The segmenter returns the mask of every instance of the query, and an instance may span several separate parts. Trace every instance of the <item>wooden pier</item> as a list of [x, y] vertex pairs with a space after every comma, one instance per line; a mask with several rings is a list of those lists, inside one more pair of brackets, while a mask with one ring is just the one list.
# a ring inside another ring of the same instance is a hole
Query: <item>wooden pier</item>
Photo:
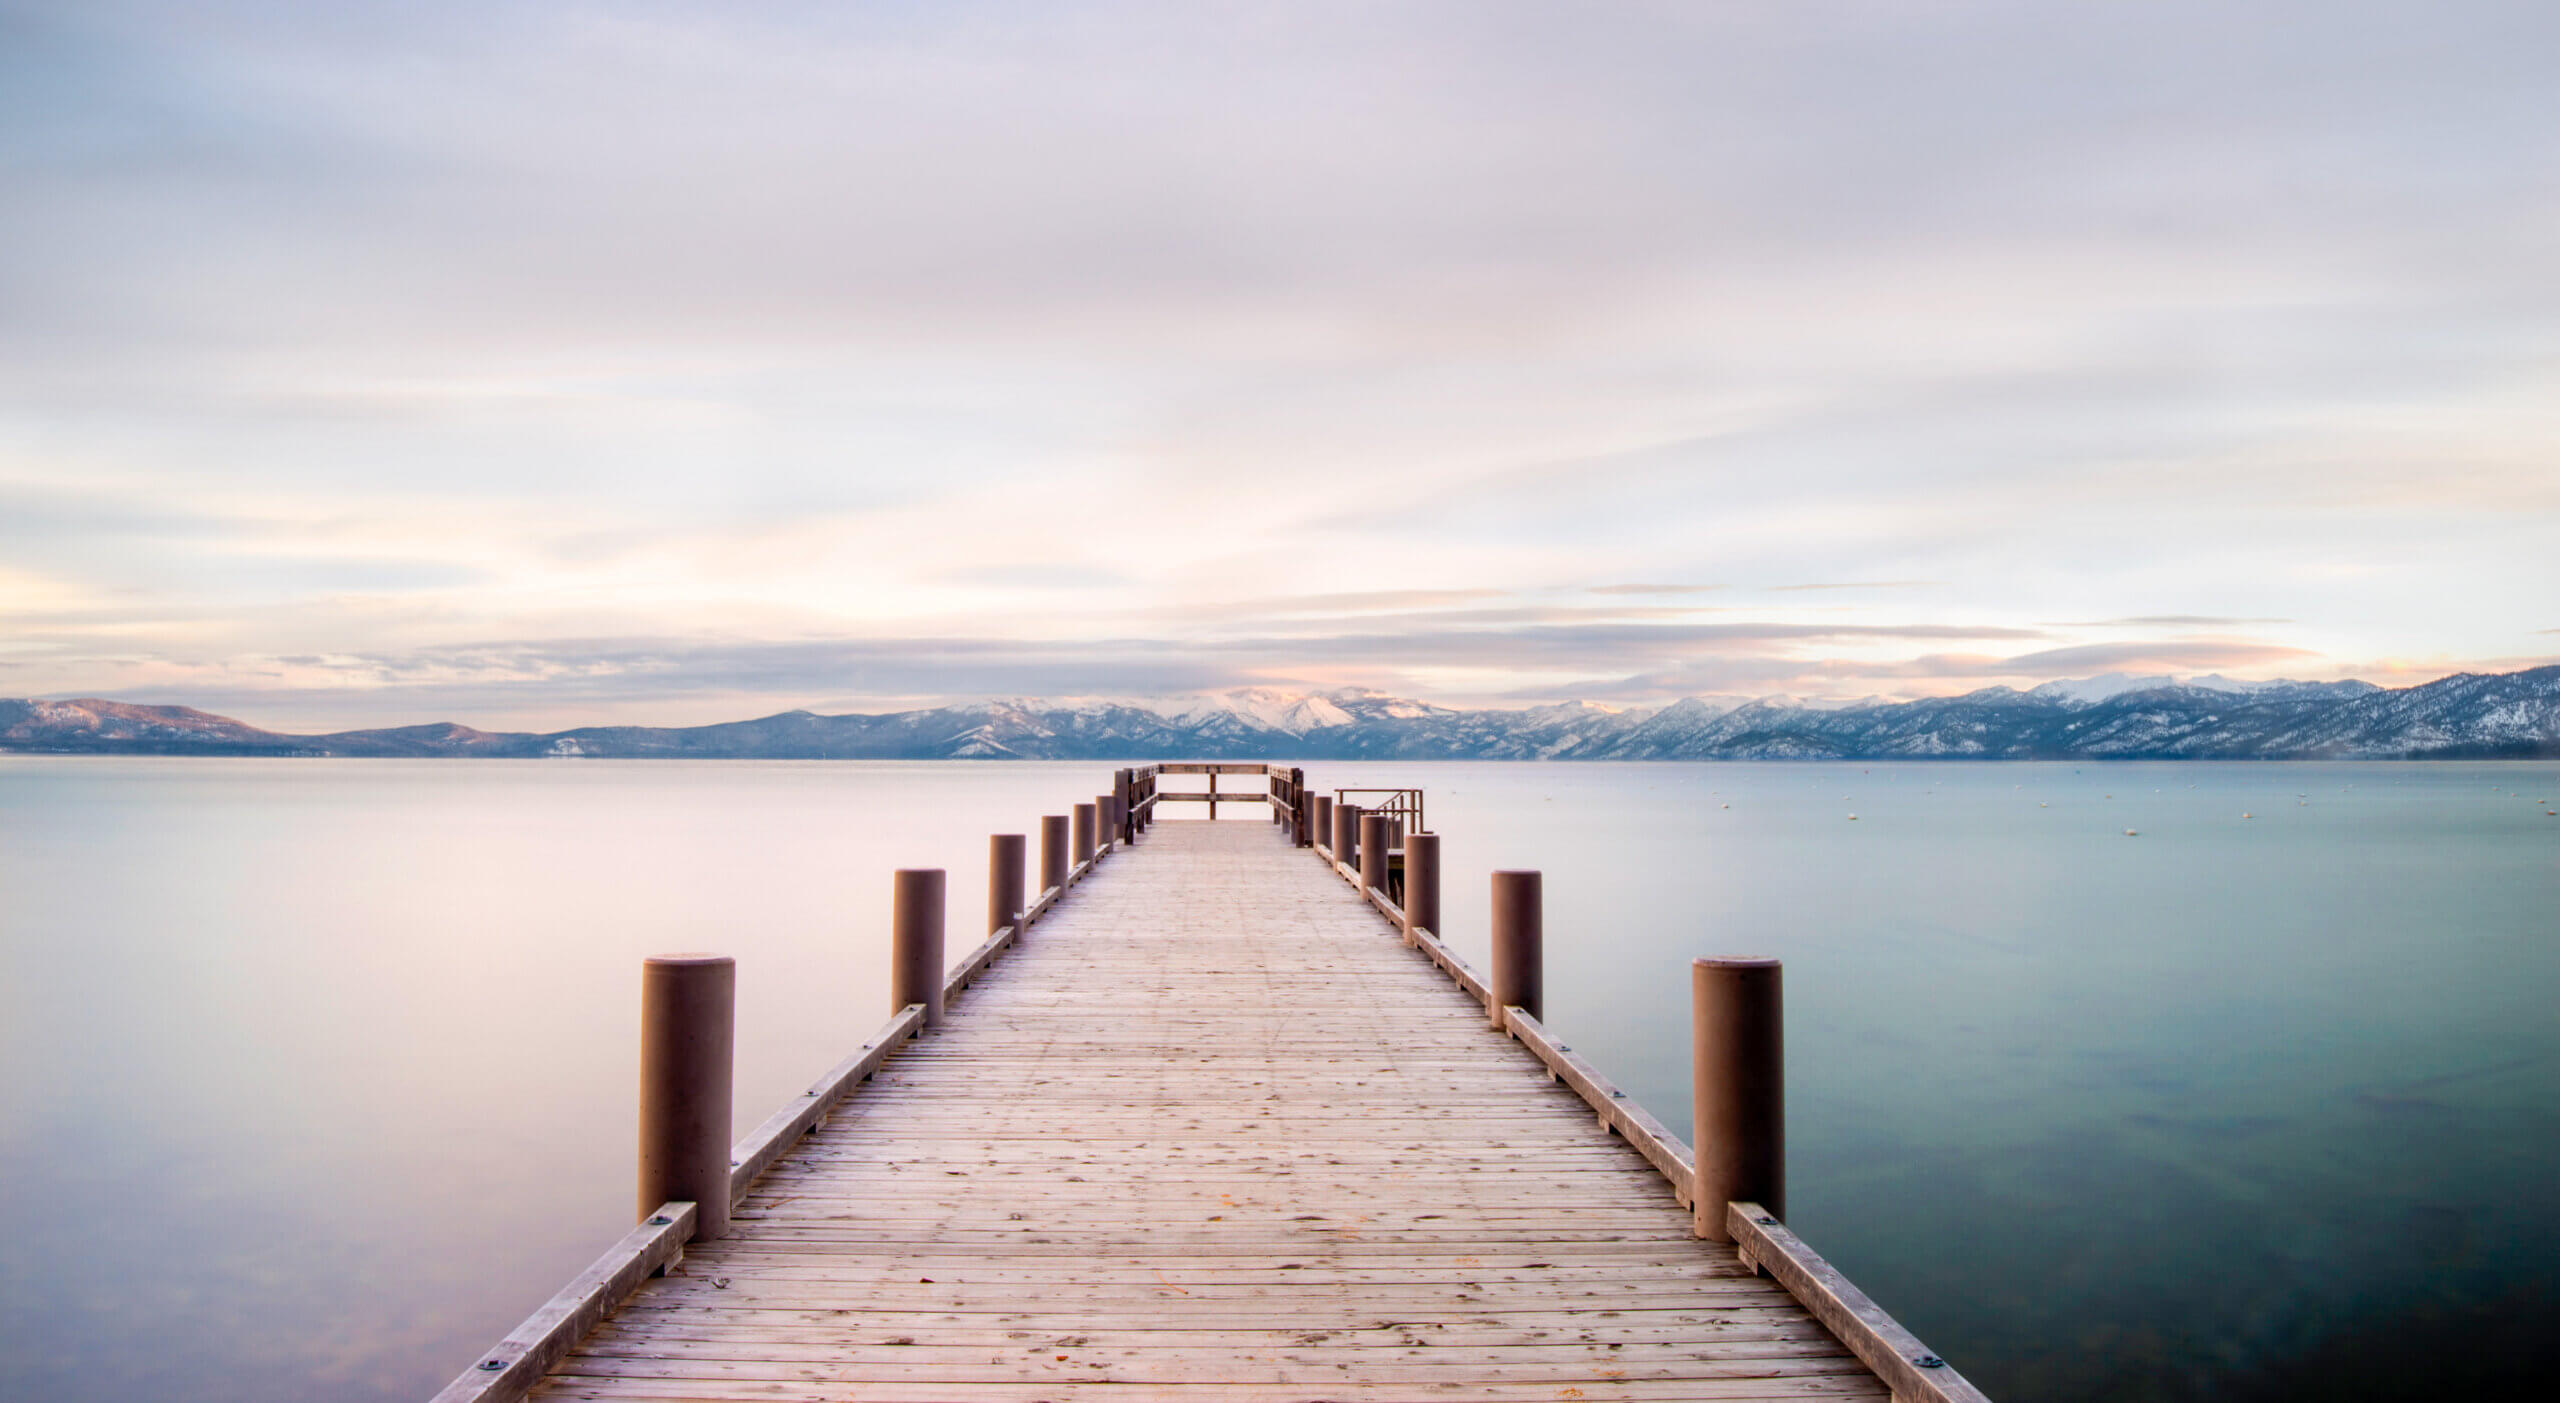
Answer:
[[[726, 1232], [695, 1241], [696, 1202], [658, 1202], [632, 1234], [442, 1393], [437, 1403], [532, 1399], [1036, 1400], [1041, 1399], [1977, 1399], [1981, 1397], [1753, 1201], [1692, 1206], [1697, 1171], [1687, 1146], [1549, 1034], [1526, 1005], [1489, 1002], [1536, 945], [1515, 935], [1492, 980], [1455, 959], [1417, 913], [1437, 920], [1436, 843], [1371, 813], [1364, 855], [1295, 770], [1227, 763], [1123, 770], [1075, 825], [1075, 852], [1043, 852], [1042, 872], [1063, 877], [1022, 900], [1023, 840], [993, 844], [988, 940], [952, 970], [938, 1022], [916, 997], [868, 1044], [725, 1156]], [[1276, 824], [1156, 820], [1161, 775], [1249, 773], [1267, 792], [1219, 793], [1216, 803], [1269, 803]], [[901, 886], [901, 946], [927, 939], [921, 914]]]

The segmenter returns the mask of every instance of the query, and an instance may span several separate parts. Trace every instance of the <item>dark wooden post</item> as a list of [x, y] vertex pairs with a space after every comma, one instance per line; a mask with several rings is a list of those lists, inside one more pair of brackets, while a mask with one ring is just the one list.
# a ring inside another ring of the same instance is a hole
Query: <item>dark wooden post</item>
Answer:
[[1095, 854], [1097, 819], [1096, 805], [1089, 803], [1072, 805], [1074, 839], [1072, 853], [1074, 862], [1080, 866], [1090, 861]]
[[1041, 820], [1040, 880], [1043, 893], [1063, 887], [1066, 881], [1070, 860], [1069, 816], [1064, 815], [1044, 815]]
[[1757, 1202], [1779, 1217], [1784, 1215], [1784, 1114], [1782, 964], [1770, 958], [1730, 957], [1693, 961], [1693, 1134], [1696, 1174], [1693, 1190], [1694, 1235], [1726, 1243], [1733, 1240], [1726, 1221], [1726, 1204], [1737, 1200]]
[[1336, 861], [1357, 868], [1359, 847], [1358, 840], [1362, 812], [1360, 806], [1344, 802], [1337, 802], [1334, 807], [1334, 856]]
[[1018, 923], [1026, 904], [1024, 890], [1025, 876], [1026, 836], [1017, 834], [991, 835], [988, 900], [988, 934]]
[[1440, 892], [1439, 835], [1427, 832], [1415, 832], [1405, 839], [1404, 889], [1404, 907], [1407, 941], [1411, 943], [1411, 931], [1417, 928], [1440, 934]]
[[1328, 852], [1335, 846], [1333, 796], [1319, 794], [1311, 797], [1311, 843], [1320, 843]]
[[1543, 1021], [1542, 938], [1542, 875], [1539, 871], [1508, 870], [1494, 872], [1491, 877], [1490, 1023], [1497, 1029], [1507, 1028], [1505, 1009], [1515, 1006]]
[[1114, 831], [1119, 842], [1134, 843], [1136, 836], [1134, 816], [1135, 786], [1133, 769], [1123, 768], [1116, 771], [1114, 793], [1116, 809]]
[[670, 1200], [696, 1204], [695, 1238], [708, 1240], [724, 1236], [730, 1219], [730, 1146], [733, 1083], [735, 963], [731, 956], [676, 953], [644, 959], [641, 986], [640, 1104], [637, 1167], [638, 1217], [644, 1221]]
[[940, 1022], [944, 1014], [946, 883], [943, 869], [897, 869], [893, 876], [891, 1013], [913, 1004], [924, 1004], [927, 1025]]
[[1294, 845], [1301, 848], [1311, 846], [1313, 838], [1310, 828], [1310, 800], [1306, 791], [1303, 768], [1292, 768], [1290, 775], [1292, 802], [1291, 836]]
[[1207, 775], [1208, 785], [1207, 816], [1210, 821], [1216, 820], [1218, 785], [1218, 773], [1213, 764], [1208, 770]]
[[1115, 840], [1117, 824], [1113, 795], [1097, 795], [1094, 805], [1096, 812], [1096, 835], [1095, 848], [1097, 853], [1108, 852]]
[[1386, 894], [1389, 888], [1390, 832], [1391, 820], [1384, 813], [1362, 812], [1358, 836], [1359, 866], [1362, 888]]

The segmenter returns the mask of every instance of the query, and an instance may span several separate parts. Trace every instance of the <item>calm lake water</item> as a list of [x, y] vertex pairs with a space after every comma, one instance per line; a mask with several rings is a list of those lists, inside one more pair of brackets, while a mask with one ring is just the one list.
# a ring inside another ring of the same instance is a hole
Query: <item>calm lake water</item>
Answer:
[[[1792, 1225], [2001, 1401], [2538, 1394], [2560, 1288], [2560, 830], [2560, 765], [1356, 765], [1311, 766], [1315, 783], [1422, 785], [1443, 844], [1450, 937], [1481, 963], [1488, 869], [1546, 871], [1549, 1021], [1676, 1127], [1686, 1121], [1686, 959], [1705, 953], [1774, 953], [1788, 960]], [[662, 949], [718, 949], [740, 957], [739, 1129], [781, 1104], [882, 1021], [889, 870], [950, 867], [955, 957], [972, 943], [989, 831], [1017, 831], [1108, 784], [1104, 764], [0, 760], [0, 1173], [14, 1210], [0, 1242], [0, 1398], [76, 1400], [423, 1399], [628, 1226], [638, 957]]]

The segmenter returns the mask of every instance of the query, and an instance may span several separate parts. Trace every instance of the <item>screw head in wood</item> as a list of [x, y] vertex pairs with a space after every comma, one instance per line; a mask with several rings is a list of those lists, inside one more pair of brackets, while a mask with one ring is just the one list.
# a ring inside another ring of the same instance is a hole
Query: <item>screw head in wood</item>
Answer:
[[483, 1360], [478, 1366], [479, 1370], [493, 1372], [500, 1371], [506, 1368], [508, 1361], [497, 1358]]
[[1936, 1369], [1945, 1367], [1945, 1362], [1941, 1357], [1930, 1354], [1923, 1354], [1914, 1358], [1912, 1362], [1919, 1367], [1929, 1369]]

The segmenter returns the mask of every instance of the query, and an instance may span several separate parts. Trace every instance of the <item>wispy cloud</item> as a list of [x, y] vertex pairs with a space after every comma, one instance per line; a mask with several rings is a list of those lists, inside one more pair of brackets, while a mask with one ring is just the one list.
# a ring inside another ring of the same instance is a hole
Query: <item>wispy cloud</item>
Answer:
[[2084, 621], [2051, 623], [2048, 627], [2063, 628], [2165, 628], [2188, 627], [2233, 627], [2289, 624], [2295, 620], [2278, 617], [2246, 617], [2188, 614], [2138, 616]]
[[2038, 651], [2003, 659], [1989, 675], [2030, 676], [2058, 676], [2089, 672], [2247, 668], [2318, 656], [2312, 649], [2271, 644], [2240, 641], [2183, 641], [2086, 644]]
[[302, 696], [309, 706], [580, 720], [592, 710], [1349, 680], [1455, 696], [1954, 687], [2046, 669], [2455, 667], [2508, 654], [2560, 588], [2555, 265], [2547, 214], [2560, 125], [2516, 122], [2560, 86], [2560, 9], [2271, 3], [2058, 12], [2018, 0], [1901, 13], [1804, 6], [1309, 9], [736, 7], [371, 9], [315, 26], [305, 5], [133, 3], [19, 8], [0, 47], [0, 136], [12, 182], [0, 258], [0, 645], [17, 691]]

